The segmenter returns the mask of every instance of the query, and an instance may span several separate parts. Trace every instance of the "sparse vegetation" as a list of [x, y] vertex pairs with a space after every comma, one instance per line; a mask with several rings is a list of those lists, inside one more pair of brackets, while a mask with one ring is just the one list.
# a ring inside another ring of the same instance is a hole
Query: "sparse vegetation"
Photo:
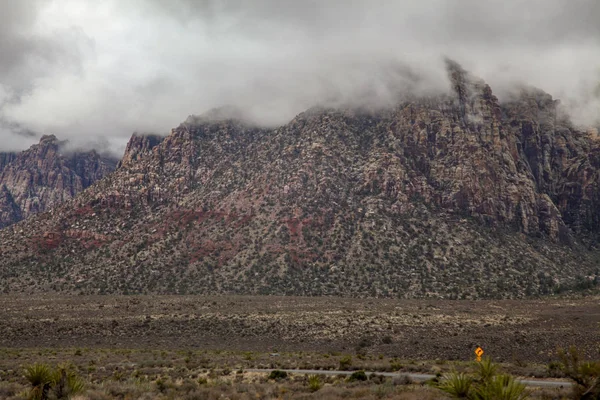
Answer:
[[592, 361], [586, 360], [583, 354], [575, 346], [571, 346], [568, 350], [561, 349], [558, 353], [563, 373], [575, 383], [573, 390], [573, 399], [592, 400], [600, 399], [600, 361]]
[[478, 400], [523, 400], [529, 397], [524, 385], [516, 381], [513, 376], [506, 374], [497, 374], [498, 366], [492, 362], [490, 358], [485, 358], [475, 366], [475, 373], [469, 374], [455, 371], [444, 376], [438, 386], [443, 391], [455, 398], [461, 399]]
[[[484, 341], [489, 341], [485, 353], [502, 357], [521, 373], [530, 376], [564, 376], [560, 368], [549, 371], [548, 363], [558, 346], [567, 347], [575, 343], [587, 354], [595, 354], [598, 343], [593, 335], [575, 336], [575, 332], [595, 330], [600, 322], [598, 298], [558, 299], [523, 302], [507, 301], [479, 302], [475, 308], [467, 302], [429, 300], [423, 303], [407, 300], [328, 298], [293, 299], [284, 297], [232, 296], [224, 297], [201, 296], [53, 296], [35, 297], [35, 308], [31, 308], [32, 298], [23, 296], [1, 296], [0, 334], [6, 346], [44, 346], [50, 336], [56, 345], [70, 350], [69, 361], [86, 363], [83, 373], [88, 374], [100, 366], [87, 363], [94, 360], [86, 346], [111, 348], [116, 340], [122, 347], [167, 349], [179, 346], [187, 349], [182, 356], [186, 368], [211, 367], [204, 354], [188, 353], [188, 348], [239, 350], [239, 364], [226, 364], [232, 371], [239, 367], [254, 368], [261, 364], [273, 369], [287, 368], [285, 355], [265, 358], [263, 354], [277, 349], [284, 353], [310, 348], [320, 354], [317, 359], [304, 357], [302, 365], [324, 369], [431, 372], [420, 365], [419, 360], [445, 359], [458, 361], [471, 352], [462, 345], [476, 333]], [[356, 352], [354, 346], [363, 337], [373, 338], [370, 346]], [[388, 335], [395, 339], [391, 345], [383, 344], [378, 338]], [[177, 342], [164, 342], [164, 337], [177, 337]]]
[[[34, 382], [38, 384], [47, 381], [56, 382], [60, 376], [77, 376], [81, 388], [62, 397], [83, 400], [143, 399], [147, 400], [231, 398], [241, 400], [270, 399], [318, 399], [335, 400], [344, 398], [379, 399], [445, 399], [443, 392], [431, 386], [416, 382], [401, 373], [396, 377], [387, 377], [379, 373], [368, 374], [363, 371], [388, 371], [389, 359], [366, 355], [364, 360], [354, 360], [358, 370], [351, 375], [305, 375], [282, 371], [299, 367], [335, 369], [343, 355], [334, 352], [326, 359], [319, 353], [287, 353], [280, 350], [281, 362], [273, 361], [272, 353], [253, 352], [254, 368], [268, 368], [271, 363], [278, 363], [278, 369], [268, 373], [249, 372], [239, 365], [249, 365], [245, 352], [190, 350], [151, 350], [92, 348], [82, 349], [82, 356], [74, 356], [74, 349], [40, 348], [36, 349], [0, 349], [0, 399], [25, 400], [30, 397], [33, 386], [25, 377], [24, 365], [32, 368], [37, 363]], [[431, 373], [435, 370], [442, 377], [450, 376], [452, 371], [472, 378], [471, 394], [478, 400], [490, 398], [488, 393], [511, 392], [512, 384], [496, 379], [501, 374], [495, 373], [485, 391], [475, 391], [486, 374], [471, 363], [444, 361], [419, 362], [401, 359], [408, 371]], [[532, 391], [533, 398], [545, 400], [567, 395], [567, 390], [553, 392], [552, 396], [541, 397], [542, 391]], [[57, 400], [57, 387], [50, 385], [47, 400]], [[515, 373], [520, 373], [516, 366], [503, 365], [504, 371], [516, 368]], [[308, 359], [329, 364], [304, 364]], [[91, 363], [97, 368], [93, 372], [87, 372]], [[119, 371], [119, 380], [114, 379], [114, 371]], [[71, 382], [64, 387], [76, 387]], [[73, 397], [75, 391], [80, 393]]]

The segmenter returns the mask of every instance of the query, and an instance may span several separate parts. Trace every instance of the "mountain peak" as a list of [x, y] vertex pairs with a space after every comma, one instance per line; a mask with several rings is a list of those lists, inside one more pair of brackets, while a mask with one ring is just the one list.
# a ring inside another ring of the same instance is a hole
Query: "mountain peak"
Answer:
[[38, 212], [44, 211], [65, 201], [72, 198], [77, 194], [112, 171], [114, 167], [113, 161], [99, 155], [94, 151], [81, 152], [71, 151], [64, 153], [59, 150], [59, 146], [67, 142], [59, 141], [55, 135], [43, 135], [38, 143], [19, 153], [0, 153], [0, 192], [4, 199], [0, 204], [0, 227], [9, 225]]
[[154, 134], [142, 134], [134, 133], [127, 144], [123, 157], [116, 168], [120, 168], [125, 165], [129, 164], [138, 160], [142, 157], [151, 154], [152, 150], [162, 142], [166, 137]]
[[43, 135], [40, 139], [39, 143], [42, 144], [50, 144], [57, 143], [59, 142], [57, 138], [54, 134], [50, 134], [46, 135]]
[[183, 125], [191, 126], [206, 123], [215, 123], [229, 121], [233, 121], [245, 123], [249, 123], [249, 119], [246, 113], [241, 108], [231, 105], [225, 105], [219, 107], [213, 108], [199, 115], [191, 115], [184, 121]]

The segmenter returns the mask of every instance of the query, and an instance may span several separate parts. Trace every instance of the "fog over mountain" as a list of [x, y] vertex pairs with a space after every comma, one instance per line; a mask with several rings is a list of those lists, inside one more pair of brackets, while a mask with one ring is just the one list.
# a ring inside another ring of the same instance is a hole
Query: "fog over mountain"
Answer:
[[0, 3], [0, 150], [20, 150], [37, 141], [42, 134], [55, 134], [70, 141], [120, 152], [132, 131], [165, 133], [190, 114], [197, 114], [224, 104], [238, 106], [255, 122], [270, 125], [282, 123], [314, 104], [363, 104], [382, 107], [396, 100], [399, 94], [429, 95], [449, 90], [443, 57], [452, 58], [489, 83], [500, 98], [507, 98], [517, 85], [536, 86], [559, 98], [577, 124], [600, 125], [600, 3], [595, 0], [510, 0], [499, 2], [433, 0], [429, 1], [289, 0], [107, 0], [102, 2], [79, 0], [7, 0]]

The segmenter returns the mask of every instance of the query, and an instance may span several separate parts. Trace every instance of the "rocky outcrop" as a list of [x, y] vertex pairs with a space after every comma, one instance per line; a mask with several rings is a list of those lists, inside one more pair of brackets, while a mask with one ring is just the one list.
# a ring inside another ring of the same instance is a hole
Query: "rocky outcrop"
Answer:
[[131, 164], [146, 156], [150, 156], [152, 154], [152, 150], [164, 140], [164, 136], [154, 135], [143, 135], [133, 134], [128, 143], [123, 157], [119, 163], [118, 167]]
[[[201, 117], [190, 117], [163, 139], [134, 135], [119, 167], [109, 178], [100, 180], [64, 205], [0, 232], [0, 275], [7, 291], [49, 290], [53, 291], [151, 293], [237, 293], [474, 298], [483, 297], [516, 297], [551, 293], [596, 281], [596, 242], [599, 231], [598, 176], [600, 161], [597, 140], [592, 133], [578, 131], [560, 114], [557, 102], [542, 91], [526, 89], [502, 105], [485, 82], [473, 77], [453, 62], [447, 63], [453, 94], [431, 98], [414, 99], [383, 110], [313, 108], [277, 129], [260, 128], [243, 122], [228, 110], [217, 110]], [[47, 271], [63, 271], [59, 279]]]
[[16, 159], [17, 155], [16, 153], [10, 152], [0, 152], [0, 173], [3, 171], [6, 166]]
[[93, 151], [85, 152], [68, 152], [63, 150], [64, 143], [59, 141], [54, 135], [46, 135], [41, 138], [40, 142], [29, 149], [18, 154], [14, 153], [0, 153], [0, 227], [4, 227], [28, 217], [36, 213], [48, 210], [67, 200], [71, 199], [78, 193], [105, 176], [113, 170], [116, 162], [108, 158], [102, 157]]
[[10, 192], [3, 183], [0, 187], [0, 229], [12, 224], [22, 219], [21, 210], [15, 202]]

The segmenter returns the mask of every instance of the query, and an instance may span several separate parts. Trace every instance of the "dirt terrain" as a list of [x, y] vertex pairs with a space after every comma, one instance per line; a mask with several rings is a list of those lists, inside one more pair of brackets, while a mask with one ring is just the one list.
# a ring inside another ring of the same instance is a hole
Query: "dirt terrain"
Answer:
[[600, 297], [519, 301], [445, 301], [370, 299], [231, 296], [216, 297], [188, 296], [0, 296], [0, 347], [9, 348], [105, 348], [250, 351], [261, 352], [310, 352], [379, 355], [407, 360], [471, 360], [476, 346], [484, 347], [485, 354], [500, 362], [523, 363], [545, 363], [556, 359], [556, 348], [576, 345], [588, 355], [597, 358], [600, 341]]

